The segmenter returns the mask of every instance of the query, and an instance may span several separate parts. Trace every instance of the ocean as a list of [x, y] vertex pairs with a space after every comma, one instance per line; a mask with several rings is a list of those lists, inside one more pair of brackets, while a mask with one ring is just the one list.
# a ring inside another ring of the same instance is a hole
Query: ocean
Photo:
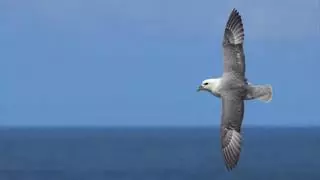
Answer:
[[229, 180], [233, 179], [240, 180], [320, 180], [320, 128], [297, 128], [271, 127], [265, 128], [259, 127], [243, 128], [244, 141], [241, 158], [237, 168], [230, 172], [225, 169], [220, 148], [219, 129], [214, 127], [206, 128], [161, 128], [0, 128], [0, 180]]

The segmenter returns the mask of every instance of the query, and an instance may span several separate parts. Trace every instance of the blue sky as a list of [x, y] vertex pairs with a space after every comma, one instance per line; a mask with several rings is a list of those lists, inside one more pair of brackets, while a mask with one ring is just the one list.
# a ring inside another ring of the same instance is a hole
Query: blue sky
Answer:
[[266, 104], [257, 101], [247, 102], [244, 125], [320, 125], [320, 120], [318, 116], [320, 95], [318, 91], [320, 87], [318, 70], [320, 65], [319, 45], [320, 35], [320, 2], [315, 0], [288, 0], [278, 1], [244, 0], [220, 1], [204, 0], [200, 1], [182, 0], [171, 1], [167, 0], [35, 0], [26, 1], [20, 0], [0, 0], [0, 125], [60, 125], [64, 126], [77, 125], [192, 125], [203, 126], [220, 124], [220, 101], [207, 93], [197, 93], [196, 88], [203, 79], [213, 76], [220, 76], [222, 72], [222, 52], [221, 43], [224, 26], [232, 7], [237, 8], [243, 17], [245, 28], [245, 48], [247, 68], [247, 76], [250, 81], [257, 84], [269, 83], [273, 85], [274, 97], [272, 103]]

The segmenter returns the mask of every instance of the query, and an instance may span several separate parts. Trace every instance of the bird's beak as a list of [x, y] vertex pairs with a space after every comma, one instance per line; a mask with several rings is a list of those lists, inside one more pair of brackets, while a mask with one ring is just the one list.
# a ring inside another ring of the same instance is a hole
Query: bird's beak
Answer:
[[197, 90], [198, 93], [200, 91], [203, 90], [203, 86], [201, 85], [200, 85]]

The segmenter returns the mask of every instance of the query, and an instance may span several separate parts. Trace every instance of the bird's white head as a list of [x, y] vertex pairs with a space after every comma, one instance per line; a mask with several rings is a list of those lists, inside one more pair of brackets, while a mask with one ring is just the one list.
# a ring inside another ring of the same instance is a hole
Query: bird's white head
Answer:
[[211, 93], [216, 96], [220, 96], [220, 93], [219, 93], [221, 78], [210, 78], [212, 79], [207, 79], [203, 81], [202, 82], [200, 86], [199, 86], [197, 91], [207, 91]]

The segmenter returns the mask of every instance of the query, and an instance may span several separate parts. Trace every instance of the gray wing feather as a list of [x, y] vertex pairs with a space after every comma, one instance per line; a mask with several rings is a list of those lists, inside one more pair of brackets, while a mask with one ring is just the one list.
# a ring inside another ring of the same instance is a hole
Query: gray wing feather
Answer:
[[240, 78], [244, 78], [245, 74], [245, 57], [243, 48], [244, 36], [244, 30], [242, 21], [241, 17], [236, 9], [233, 9], [226, 24], [224, 35], [223, 43], [224, 53], [224, 73], [232, 73], [236, 75], [236, 76]]
[[242, 44], [244, 40], [244, 30], [243, 26], [242, 19], [239, 13], [236, 9], [233, 9], [230, 15], [226, 24], [224, 37], [223, 44], [223, 45], [234, 44]]
[[222, 107], [221, 130], [221, 146], [225, 163], [227, 170], [231, 170], [236, 166], [238, 162], [240, 157], [242, 137], [240, 133], [241, 131], [241, 127], [244, 114], [244, 101], [236, 95], [238, 93], [234, 93], [227, 96], [222, 96]]

